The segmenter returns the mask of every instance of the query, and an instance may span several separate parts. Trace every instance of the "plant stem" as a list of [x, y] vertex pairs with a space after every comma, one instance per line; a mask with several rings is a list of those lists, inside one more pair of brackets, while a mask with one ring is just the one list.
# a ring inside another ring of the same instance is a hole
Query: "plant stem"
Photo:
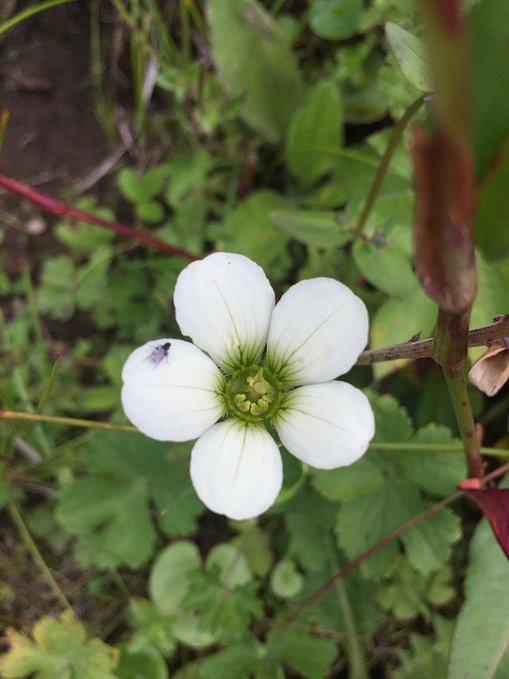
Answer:
[[[367, 350], [361, 353], [356, 364], [365, 365], [386, 361], [396, 360], [404, 358], [413, 359], [423, 358], [432, 356], [433, 344], [433, 338], [421, 340], [391, 345], [383, 348]], [[496, 339], [509, 335], [509, 314], [499, 318], [491, 324], [477, 329], [472, 330], [468, 333], [467, 342], [469, 347], [483, 346]]]
[[8, 510], [12, 519], [27, 550], [39, 567], [44, 578], [49, 587], [62, 607], [70, 611], [74, 614], [73, 608], [67, 599], [56, 581], [31, 535], [25, 522], [17, 506], [14, 502], [8, 502]]
[[57, 199], [44, 195], [25, 185], [0, 173], [0, 186], [11, 193], [23, 197], [42, 210], [58, 217], [65, 218], [102, 227], [131, 239], [151, 246], [161, 251], [171, 254], [187, 261], [195, 261], [198, 257], [182, 249], [170, 245], [153, 237], [148, 233], [136, 230], [121, 223], [107, 220], [68, 205]]
[[4, 410], [0, 410], [0, 419], [11, 420], [17, 420], [33, 422], [46, 422], [52, 424], [98, 429], [127, 431], [139, 433], [137, 429], [131, 425], [127, 425], [91, 420], [67, 417], [43, 415], [42, 414]]
[[[0, 410], [0, 420], [14, 420], [38, 423], [43, 422], [50, 424], [93, 429], [98, 429], [114, 431], [126, 431], [142, 435], [140, 431], [131, 425], [119, 424], [101, 421], [58, 416], [43, 415], [35, 413], [6, 410]], [[412, 450], [419, 450], [432, 452], [459, 453], [463, 450], [462, 445], [453, 443], [447, 444], [411, 442], [407, 443], [397, 442], [371, 442], [369, 448], [373, 450], [405, 451]], [[484, 454], [502, 458], [509, 458], [509, 450], [496, 448], [483, 447], [479, 450]]]
[[462, 371], [449, 371], [444, 368], [444, 374], [461, 436], [463, 441], [465, 455], [467, 462], [470, 475], [478, 478], [482, 477], [484, 466], [480, 453], [479, 444], [476, 436], [474, 419], [468, 394], [466, 381]]
[[355, 227], [352, 232], [354, 236], [358, 238], [362, 237], [365, 225], [378, 196], [394, 153], [410, 120], [419, 109], [424, 101], [425, 97], [421, 96], [409, 106], [403, 115], [393, 128], [389, 141], [379, 164], [362, 210]]

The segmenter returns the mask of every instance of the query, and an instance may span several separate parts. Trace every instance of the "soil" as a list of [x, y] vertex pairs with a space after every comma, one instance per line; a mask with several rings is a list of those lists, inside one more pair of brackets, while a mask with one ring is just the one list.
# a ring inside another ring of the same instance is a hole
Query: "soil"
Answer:
[[86, 6], [70, 5], [50, 10], [28, 20], [11, 31], [0, 47], [0, 108], [9, 110], [10, 116], [0, 163], [2, 172], [30, 183], [44, 184], [44, 190], [50, 184], [65, 184], [86, 174], [105, 157], [109, 148], [104, 133], [95, 117], [90, 72], [89, 14]]

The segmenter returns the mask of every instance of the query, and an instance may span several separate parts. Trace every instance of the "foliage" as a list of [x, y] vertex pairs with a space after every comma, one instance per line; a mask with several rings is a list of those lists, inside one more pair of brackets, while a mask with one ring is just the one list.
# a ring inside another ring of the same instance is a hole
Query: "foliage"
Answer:
[[[401, 534], [317, 598], [310, 598], [332, 575], [377, 541], [454, 491], [467, 474], [454, 417], [440, 371], [429, 362], [395, 361], [355, 367], [345, 378], [366, 391], [376, 415], [376, 436], [367, 454], [351, 466], [333, 470], [311, 470], [283, 451], [285, 482], [277, 503], [260, 519], [233, 523], [203, 510], [189, 479], [190, 444], [163, 444], [115, 427], [126, 423], [119, 401], [122, 365], [133, 348], [156, 337], [180, 337], [171, 303], [176, 278], [187, 262], [150, 248], [141, 248], [107, 230], [60, 217], [45, 234], [27, 236], [7, 227], [0, 262], [2, 365], [0, 369], [0, 408], [109, 422], [114, 429], [88, 431], [67, 425], [2, 422], [0, 498], [6, 534], [0, 567], [0, 613], [8, 649], [0, 658], [0, 674], [5, 677], [233, 679], [297, 676], [319, 679], [331, 676], [482, 677], [507, 675], [507, 563], [484, 522], [474, 529], [478, 514], [458, 501]], [[422, 291], [412, 264], [412, 229], [415, 200], [409, 126], [403, 131], [369, 211], [365, 205], [398, 121], [416, 101], [424, 99], [410, 122], [429, 126], [433, 109], [426, 43], [421, 16], [412, 0], [310, 0], [306, 3], [252, 0], [212, 0], [176, 3], [174, 15], [155, 0], [91, 4], [95, 107], [114, 144], [126, 147], [120, 161], [83, 195], [65, 196], [75, 207], [105, 219], [118, 219], [199, 257], [215, 249], [243, 253], [263, 266], [279, 297], [295, 281], [321, 275], [341, 280], [366, 302], [370, 317], [370, 347], [380, 347], [431, 335], [437, 308]], [[506, 311], [509, 284], [508, 189], [508, 6], [506, 0], [474, 0], [465, 6], [472, 57], [473, 122], [478, 198], [476, 225], [478, 289], [470, 326], [480, 327]], [[40, 562], [9, 521], [9, 505], [14, 499], [54, 579], [83, 621], [66, 612], [57, 618], [51, 591], [40, 580]], [[506, 449], [507, 396], [491, 404], [473, 391], [470, 398], [483, 425], [484, 445]], [[1, 9], [0, 32], [5, 40], [24, 17]], [[29, 17], [61, 2], [31, 3]], [[2, 43], [2, 56], [7, 65], [18, 53]], [[17, 268], [18, 250], [29, 253], [29, 266]], [[13, 210], [13, 226], [26, 221], [26, 212]], [[117, 98], [117, 78], [128, 88]], [[120, 44], [108, 45], [111, 29]]]

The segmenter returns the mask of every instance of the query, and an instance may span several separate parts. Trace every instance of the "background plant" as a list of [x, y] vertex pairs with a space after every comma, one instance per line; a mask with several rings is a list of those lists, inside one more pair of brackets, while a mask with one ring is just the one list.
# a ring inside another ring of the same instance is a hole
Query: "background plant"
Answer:
[[[130, 432], [119, 407], [120, 368], [132, 348], [150, 338], [178, 333], [170, 308], [174, 281], [187, 260], [217, 249], [243, 253], [262, 265], [279, 293], [301, 278], [330, 275], [348, 284], [368, 304], [373, 348], [431, 336], [443, 297], [420, 286], [415, 271], [427, 273], [424, 248], [411, 255], [415, 204], [410, 131], [414, 123], [443, 132], [472, 154], [477, 205], [475, 227], [477, 285], [469, 327], [483, 327], [508, 310], [509, 260], [506, 202], [509, 62], [509, 10], [503, 0], [465, 2], [466, 30], [442, 36], [430, 10], [418, 15], [413, 2], [330, 0], [305, 3], [237, 0], [182, 1], [173, 11], [151, 0], [117, 0], [56, 9], [57, 2], [8, 7], [0, 29], [5, 60], [16, 61], [8, 41], [25, 23], [85, 12], [90, 18], [90, 68], [96, 113], [111, 140], [113, 154], [84, 183], [90, 187], [79, 196], [71, 183], [65, 196], [81, 215], [24, 188], [9, 186], [60, 217], [42, 236], [28, 235], [15, 202], [2, 205], [6, 244], [2, 257], [2, 466], [0, 493], [5, 531], [0, 599], [9, 650], [0, 660], [3, 676], [133, 677], [351, 676], [442, 677], [504, 677], [508, 672], [509, 627], [502, 602], [509, 597], [508, 563], [484, 520], [453, 491], [467, 474], [455, 414], [440, 370], [431, 359], [410, 360], [433, 353], [456, 386], [464, 387], [463, 370], [450, 359], [468, 340], [462, 323], [431, 348], [412, 341], [385, 362], [368, 353], [350, 377], [370, 395], [377, 419], [377, 435], [366, 457], [347, 469], [310, 472], [285, 455], [285, 486], [276, 507], [255, 522], [229, 522], [205, 513], [188, 480], [189, 446], [158, 444]], [[488, 401], [470, 388], [469, 397], [490, 470], [507, 457], [507, 394]], [[461, 267], [461, 253], [452, 253], [420, 220], [425, 239], [450, 258], [439, 271]], [[13, 241], [24, 246], [24, 264], [14, 275], [9, 267]], [[392, 538], [356, 567], [355, 558], [394, 531]], [[455, 311], [469, 307], [472, 290], [453, 285], [453, 292], [466, 295]], [[27, 250], [46, 237], [49, 245], [41, 258]], [[111, 231], [89, 223], [91, 216], [117, 224]], [[477, 341], [509, 333], [500, 325]], [[112, 31], [118, 31], [119, 50], [108, 50]], [[470, 436], [469, 459], [477, 455], [477, 438]], [[119, 228], [116, 218], [128, 222], [137, 233]], [[119, 68], [124, 75], [122, 92], [114, 75]]]

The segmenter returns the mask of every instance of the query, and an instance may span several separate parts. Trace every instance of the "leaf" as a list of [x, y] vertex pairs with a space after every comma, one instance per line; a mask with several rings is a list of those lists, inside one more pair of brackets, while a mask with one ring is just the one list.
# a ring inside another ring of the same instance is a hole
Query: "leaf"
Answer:
[[203, 510], [194, 493], [187, 472], [187, 460], [178, 455], [179, 447], [160, 443], [124, 432], [109, 432], [107, 438], [102, 432], [92, 432], [87, 435], [82, 456], [88, 473], [65, 488], [57, 513], [58, 518], [69, 531], [80, 538], [82, 560], [105, 567], [125, 564], [135, 569], [150, 557], [155, 543], [155, 532], [150, 515], [149, 503], [153, 499], [159, 511], [159, 523], [162, 529], [170, 535], [181, 535], [194, 529], [197, 515]]
[[131, 646], [140, 649], [145, 649], [156, 648], [164, 657], [169, 657], [173, 655], [176, 649], [177, 644], [172, 629], [174, 616], [162, 614], [155, 604], [151, 602], [140, 598], [131, 599], [129, 607], [129, 620], [135, 631], [131, 638]]
[[452, 621], [437, 617], [434, 621], [436, 639], [414, 633], [410, 634], [410, 650], [398, 650], [401, 666], [393, 671], [392, 676], [396, 679], [428, 679], [432, 677], [436, 679], [451, 679], [447, 671], [447, 663], [454, 625]]
[[267, 654], [270, 660], [275, 659], [279, 665], [287, 664], [300, 675], [307, 679], [320, 679], [329, 675], [330, 666], [338, 653], [334, 642], [328, 639], [315, 637], [303, 630], [288, 627], [283, 629], [275, 629], [270, 631], [267, 636]]
[[509, 149], [498, 164], [491, 169], [480, 189], [480, 196], [475, 228], [475, 239], [486, 258], [493, 260], [509, 255], [509, 207], [507, 201], [500, 200], [500, 197], [509, 185]]
[[277, 194], [268, 190], [255, 191], [245, 200], [237, 205], [232, 211], [227, 214], [221, 227], [217, 243], [217, 248], [233, 252], [237, 252], [251, 258], [268, 271], [283, 265], [285, 271], [289, 263], [285, 253], [288, 237], [274, 226], [271, 217], [272, 212], [285, 206], [284, 200]]
[[[55, 225], [55, 232], [59, 240], [74, 252], [80, 254], [87, 254], [92, 252], [99, 246], [108, 244], [114, 239], [115, 235], [112, 231], [88, 224], [84, 222], [77, 222], [66, 220], [62, 220]], [[94, 196], [85, 196], [76, 202], [76, 208], [108, 220], [114, 220], [114, 215], [111, 209], [104, 207], [97, 207]]]
[[258, 663], [264, 649], [255, 638], [250, 638], [235, 644], [219, 652], [207, 657], [200, 665], [199, 676], [205, 679], [241, 679], [251, 677]]
[[247, 562], [240, 549], [230, 544], [220, 544], [214, 546], [207, 555], [206, 564], [207, 569], [218, 574], [220, 580], [225, 586], [234, 587], [241, 585], [251, 580], [252, 578]]
[[312, 483], [314, 488], [324, 497], [330, 500], [338, 500], [347, 501], [374, 490], [380, 485], [382, 477], [380, 469], [371, 461], [368, 455], [353, 464], [346, 467], [341, 467], [337, 469], [327, 470], [312, 469]]
[[476, 529], [470, 548], [470, 557], [464, 586], [465, 600], [459, 613], [453, 639], [449, 666], [448, 679], [487, 679], [494, 676], [497, 667], [509, 645], [509, 617], [504, 603], [509, 600], [509, 570], [507, 560], [496, 541], [486, 520], [482, 520]]
[[423, 92], [428, 92], [432, 89], [430, 84], [425, 56], [425, 50], [424, 45], [421, 40], [411, 33], [394, 23], [387, 22], [385, 26], [386, 37], [390, 48], [403, 74], [409, 81], [413, 85], [419, 90]]
[[160, 653], [154, 648], [149, 646], [142, 648], [137, 648], [132, 644], [122, 644], [120, 647], [120, 662], [115, 674], [119, 679], [152, 679], [168, 679], [169, 675], [166, 663]]
[[470, 16], [471, 61], [473, 96], [473, 120], [474, 152], [478, 176], [483, 177], [497, 153], [509, 135], [509, 99], [505, 94], [509, 89], [509, 4], [504, 0], [482, 0], [475, 5]]
[[284, 599], [290, 599], [296, 596], [302, 589], [304, 581], [302, 574], [298, 572], [293, 561], [289, 559], [283, 559], [274, 568], [271, 575], [271, 587], [275, 595]]
[[33, 630], [33, 640], [9, 627], [6, 632], [6, 639], [9, 645], [9, 651], [0, 657], [0, 672], [3, 679], [14, 679], [33, 676], [37, 679], [73, 679], [77, 676], [81, 679], [115, 679], [116, 674], [112, 673], [118, 663], [118, 651], [95, 637], [88, 640], [85, 628], [70, 612], [63, 612], [59, 618], [43, 617], [35, 624]]
[[145, 204], [151, 202], [162, 190], [165, 185], [169, 171], [169, 167], [165, 164], [148, 170], [141, 174], [137, 174], [132, 168], [125, 168], [120, 171], [117, 176], [119, 187], [124, 197], [136, 204]]
[[354, 260], [362, 274], [372, 285], [393, 297], [404, 298], [415, 289], [416, 279], [407, 256], [399, 247], [387, 244], [380, 247], [373, 242], [359, 240], [354, 243], [352, 251]]
[[229, 96], [240, 100], [240, 110], [242, 118], [269, 142], [278, 142], [283, 136], [289, 120], [302, 99], [303, 83], [287, 35], [262, 6], [254, 0], [211, 0], [208, 5], [208, 11], [213, 59], [224, 87]]
[[360, 27], [360, 21], [363, 10], [363, 4], [362, 0], [314, 0], [309, 13], [309, 23], [312, 30], [319, 37], [331, 40], [342, 40], [351, 36], [358, 32]]
[[342, 127], [342, 109], [340, 95], [337, 87], [333, 82], [323, 81], [314, 86], [309, 92], [306, 102], [296, 110], [291, 119], [288, 127], [286, 139], [286, 161], [291, 174], [300, 182], [303, 187], [309, 187], [333, 169], [338, 161], [338, 153], [342, 145], [343, 132]]
[[311, 571], [322, 571], [329, 566], [329, 546], [328, 539], [329, 531], [333, 527], [336, 508], [334, 504], [311, 492], [300, 493], [293, 499], [292, 504], [285, 513], [285, 520], [291, 536], [288, 552], [288, 556], [295, 556], [304, 569]]
[[341, 247], [351, 240], [351, 235], [342, 226], [334, 212], [329, 212], [309, 210], [281, 209], [270, 212], [270, 217], [273, 223], [280, 229], [297, 240], [309, 246], [321, 248], [334, 248]]
[[191, 574], [201, 569], [201, 559], [198, 549], [194, 543], [187, 541], [179, 541], [170, 545], [159, 553], [152, 567], [149, 579], [148, 586], [151, 599], [162, 613], [166, 615], [177, 614], [181, 608], [181, 604], [188, 592]]
[[[442, 567], [450, 557], [452, 545], [460, 539], [462, 535], [460, 519], [451, 509], [446, 507], [415, 526], [409, 530], [404, 532], [401, 539], [406, 549], [408, 560], [419, 572], [430, 573]], [[421, 506], [415, 514], [426, 509], [430, 503], [422, 502]]]
[[443, 607], [455, 594], [455, 590], [449, 583], [451, 576], [451, 569], [447, 567], [436, 572], [431, 575], [423, 574], [412, 568], [406, 559], [400, 557], [396, 562], [390, 574], [390, 581], [378, 592], [377, 599], [384, 608], [392, 611], [397, 618], [404, 621], [412, 620], [419, 615], [423, 615], [427, 620], [430, 616], [429, 604]]

